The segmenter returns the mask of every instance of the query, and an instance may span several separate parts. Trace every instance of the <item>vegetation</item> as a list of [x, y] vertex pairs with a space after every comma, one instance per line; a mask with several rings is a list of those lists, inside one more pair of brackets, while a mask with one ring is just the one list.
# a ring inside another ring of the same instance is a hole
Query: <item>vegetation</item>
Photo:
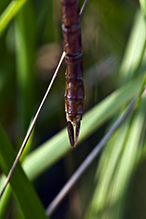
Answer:
[[[86, 9], [81, 20], [84, 74], [86, 99], [84, 108], [85, 112], [83, 117], [79, 139], [76, 149], [71, 148], [67, 133], [64, 109], [65, 71], [65, 64], [62, 65], [57, 78], [36, 123], [34, 131], [30, 137], [22, 156], [0, 201], [0, 218], [28, 218], [47, 218], [45, 210], [50, 203], [77, 168], [97, 144], [133, 99], [137, 100], [134, 109], [126, 120], [111, 137], [98, 157], [80, 178], [50, 218], [70, 218], [129, 219], [142, 219], [146, 218], [145, 208], [146, 204], [146, 174], [145, 170], [146, 164], [146, 97], [142, 95], [146, 82], [146, 5], [145, 0], [136, 1], [98, 0], [93, 0], [88, 2]], [[61, 18], [60, 1], [50, 0], [34, 1], [19, 0], [15, 1], [7, 0], [0, 0], [0, 7], [0, 123], [0, 166], [1, 170], [0, 183], [0, 192], [5, 182], [5, 177], [8, 173], [26, 133], [31, 120], [35, 113], [41, 101], [57, 65], [63, 49], [63, 41], [61, 29]], [[81, 6], [83, 1], [79, 1]]]

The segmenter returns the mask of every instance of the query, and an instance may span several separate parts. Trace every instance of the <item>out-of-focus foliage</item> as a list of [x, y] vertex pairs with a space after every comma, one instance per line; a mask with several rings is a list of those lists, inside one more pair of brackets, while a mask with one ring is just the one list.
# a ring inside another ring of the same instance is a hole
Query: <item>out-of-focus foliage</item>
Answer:
[[[67, 133], [64, 129], [66, 125], [64, 109], [65, 65], [62, 66], [37, 122], [33, 138], [30, 142], [32, 148], [25, 153], [26, 158], [24, 161], [23, 166], [30, 180], [35, 180], [34, 186], [45, 209], [67, 180], [105, 133], [133, 97], [137, 97], [144, 82], [144, 77], [146, 66], [146, 40], [145, 1], [141, 0], [141, 6], [138, 1], [93, 0], [88, 3], [81, 21], [83, 62], [86, 96], [84, 110], [86, 114], [83, 118], [78, 146], [75, 150], [70, 148]], [[0, 149], [4, 154], [0, 161], [1, 172], [7, 173], [5, 165], [12, 165], [7, 160], [9, 155], [14, 160], [11, 144], [17, 152], [25, 135], [27, 128], [41, 101], [56, 67], [63, 48], [63, 40], [61, 28], [61, 5], [59, 0], [26, 1], [22, 0], [15, 1], [5, 0], [0, 0], [0, 7], [0, 121], [2, 125], [1, 132]], [[90, 167], [51, 218], [84, 218], [117, 219], [124, 218], [141, 219], [145, 218], [146, 192], [145, 184], [146, 178], [145, 170], [146, 160], [146, 116], [145, 112], [146, 100], [142, 99], [138, 104], [134, 112], [113, 136], [98, 160]], [[24, 176], [22, 185], [13, 187], [13, 183], [11, 185], [17, 201], [12, 199], [13, 196], [9, 185], [0, 204], [1, 218], [24, 218], [30, 210], [21, 202], [21, 187], [26, 186], [26, 192], [31, 187], [28, 181]], [[28, 201], [29, 191], [24, 198], [24, 203]], [[33, 189], [30, 193], [30, 203], [33, 197]], [[16, 170], [18, 176], [22, 175], [21, 170]], [[1, 188], [4, 183], [3, 174], [0, 179], [2, 183]], [[38, 207], [38, 213], [43, 210]], [[14, 175], [13, 181], [18, 177]], [[9, 137], [9, 142], [5, 134]]]

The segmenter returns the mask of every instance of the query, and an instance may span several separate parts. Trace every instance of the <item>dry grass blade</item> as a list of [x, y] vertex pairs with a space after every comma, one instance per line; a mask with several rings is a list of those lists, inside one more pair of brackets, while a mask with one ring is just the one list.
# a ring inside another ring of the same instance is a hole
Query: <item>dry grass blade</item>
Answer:
[[87, 4], [89, 0], [85, 0], [79, 14], [80, 19], [81, 18], [83, 14]]
[[33, 129], [38, 117], [41, 110], [49, 93], [51, 88], [58, 73], [60, 67], [65, 56], [65, 52], [63, 52], [60, 60], [55, 72], [49, 85], [47, 90], [41, 103], [35, 115], [33, 120], [32, 121], [27, 133], [22, 144], [15, 160], [10, 170], [8, 175], [4, 186], [0, 195], [0, 199], [3, 194], [7, 185], [14, 170], [24, 149], [26, 144]]

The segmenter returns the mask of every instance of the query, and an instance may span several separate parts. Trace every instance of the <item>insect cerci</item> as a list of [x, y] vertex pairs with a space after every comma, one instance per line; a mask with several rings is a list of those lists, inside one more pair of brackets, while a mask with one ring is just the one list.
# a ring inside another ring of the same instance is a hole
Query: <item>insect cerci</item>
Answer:
[[[78, 137], [80, 128], [80, 122], [82, 118], [83, 110], [84, 94], [83, 75], [82, 64], [81, 41], [81, 31], [79, 22], [78, 1], [76, 0], [63, 0], [61, 1], [62, 5], [62, 26], [64, 41], [64, 50], [66, 53], [65, 59], [66, 65], [66, 71], [65, 75], [66, 79], [65, 102], [65, 108], [67, 123], [68, 132], [71, 145], [72, 146], [76, 147]], [[73, 126], [75, 126], [76, 127], [75, 138], [74, 140], [74, 130]]]

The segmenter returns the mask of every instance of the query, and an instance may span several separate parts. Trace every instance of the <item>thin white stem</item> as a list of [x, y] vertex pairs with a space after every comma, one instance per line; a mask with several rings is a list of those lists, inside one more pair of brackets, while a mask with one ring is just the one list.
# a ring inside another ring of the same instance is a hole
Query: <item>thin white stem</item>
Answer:
[[6, 179], [6, 181], [0, 195], [0, 199], [3, 194], [9, 181], [14, 170], [24, 149], [31, 133], [33, 129], [38, 117], [41, 110], [44, 104], [49, 93], [51, 88], [58, 73], [59, 69], [66, 54], [67, 53], [63, 52], [58, 65], [54, 74], [49, 85], [47, 90], [39, 107], [31, 123], [26, 135], [22, 144], [15, 160], [12, 166]]
[[89, 0], [85, 0], [79, 13], [79, 17], [81, 20], [81, 16], [82, 17], [87, 4]]

